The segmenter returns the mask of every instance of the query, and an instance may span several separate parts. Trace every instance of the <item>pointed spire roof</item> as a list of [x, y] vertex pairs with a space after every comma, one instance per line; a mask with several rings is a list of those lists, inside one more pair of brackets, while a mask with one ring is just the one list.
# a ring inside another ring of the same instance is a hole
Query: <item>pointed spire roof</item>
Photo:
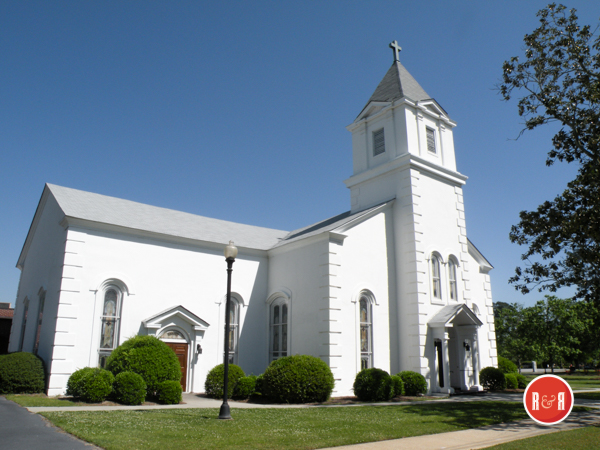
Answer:
[[378, 86], [367, 104], [372, 101], [381, 102], [390, 102], [399, 99], [403, 97], [407, 97], [414, 101], [419, 101], [431, 98], [399, 61], [394, 61], [392, 65]]

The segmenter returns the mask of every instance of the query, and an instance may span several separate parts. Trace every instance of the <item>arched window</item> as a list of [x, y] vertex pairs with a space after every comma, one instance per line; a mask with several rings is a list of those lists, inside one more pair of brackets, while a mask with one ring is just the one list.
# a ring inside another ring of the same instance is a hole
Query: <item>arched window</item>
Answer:
[[270, 360], [272, 361], [288, 355], [288, 310], [289, 312], [288, 304], [283, 298], [279, 298], [271, 304], [271, 311], [270, 326], [271, 330], [270, 335]]
[[474, 302], [472, 305], [472, 309], [473, 313], [477, 315], [478, 316], [480, 315], [480, 311], [478, 307]]
[[39, 346], [40, 336], [44, 309], [46, 292], [41, 290], [39, 296], [39, 301], [38, 312], [36, 332], [34, 343], [33, 353], [37, 355]]
[[361, 295], [359, 302], [360, 336], [361, 366], [361, 370], [373, 367], [373, 353], [372, 330], [372, 303], [370, 298], [365, 295]]
[[21, 329], [19, 345], [19, 351], [23, 351], [24, 340], [25, 336], [25, 332], [27, 321], [28, 312], [29, 304], [29, 299], [25, 298], [23, 302], [23, 312]]
[[449, 258], [448, 265], [449, 290], [449, 295], [450, 299], [455, 301], [458, 300], [457, 288], [456, 275], [456, 263], [453, 258]]
[[104, 292], [101, 320], [99, 354], [98, 366], [104, 368], [108, 357], [118, 344], [118, 339], [122, 293], [116, 286], [111, 285], [106, 288]]
[[438, 299], [442, 298], [441, 288], [440, 271], [440, 257], [434, 254], [431, 257], [431, 268], [432, 288], [433, 298]]
[[230, 300], [230, 320], [229, 339], [228, 358], [230, 364], [237, 364], [237, 360], [239, 332], [239, 323], [240, 309], [238, 300], [232, 296]]

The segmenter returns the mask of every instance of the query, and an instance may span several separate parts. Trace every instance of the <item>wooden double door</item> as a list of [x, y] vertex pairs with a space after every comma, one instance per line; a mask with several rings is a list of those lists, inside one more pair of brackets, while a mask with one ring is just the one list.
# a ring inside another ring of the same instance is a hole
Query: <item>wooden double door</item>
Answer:
[[181, 385], [184, 393], [186, 392], [187, 380], [187, 373], [188, 351], [188, 343], [181, 343], [165, 342], [175, 353], [177, 356], [180, 364], [181, 372]]

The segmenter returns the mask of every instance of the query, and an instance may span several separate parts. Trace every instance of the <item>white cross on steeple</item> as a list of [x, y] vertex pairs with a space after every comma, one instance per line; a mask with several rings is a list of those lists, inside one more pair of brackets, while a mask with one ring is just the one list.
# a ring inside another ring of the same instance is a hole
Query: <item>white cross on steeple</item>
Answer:
[[394, 62], [398, 61], [399, 63], [399, 53], [402, 49], [401, 48], [398, 44], [396, 40], [395, 40], [389, 44], [389, 47], [393, 49], [394, 53]]

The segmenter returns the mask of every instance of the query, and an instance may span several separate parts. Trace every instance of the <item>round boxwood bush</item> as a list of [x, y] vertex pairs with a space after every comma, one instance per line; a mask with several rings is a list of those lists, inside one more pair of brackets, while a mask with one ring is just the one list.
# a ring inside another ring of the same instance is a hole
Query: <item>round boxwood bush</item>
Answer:
[[100, 368], [96, 368], [84, 374], [79, 383], [79, 398], [85, 402], [92, 403], [98, 403], [103, 401], [111, 394], [114, 377], [112, 373], [107, 370]]
[[425, 394], [428, 388], [426, 380], [424, 376], [419, 373], [412, 371], [403, 371], [397, 374], [402, 380], [404, 384], [405, 395], [410, 396], [416, 396], [420, 394]]
[[255, 386], [253, 395], [258, 396], [262, 396], [263, 394], [263, 383], [264, 379], [263, 378], [263, 374], [261, 374], [256, 377], [255, 384]]
[[89, 367], [85, 367], [74, 372], [69, 378], [67, 382], [67, 387], [66, 394], [70, 396], [76, 397], [80, 397], [81, 395], [82, 381], [84, 377], [93, 372], [94, 372], [95, 368]]
[[[219, 364], [208, 372], [205, 382], [205, 392], [208, 397], [215, 398], [222, 398], [224, 395], [224, 364]], [[246, 375], [239, 366], [234, 364], [229, 364], [228, 373], [228, 396], [231, 397], [239, 380]]]
[[37, 356], [26, 352], [18, 352], [0, 356], [0, 394], [21, 393], [42, 393], [45, 389], [45, 369], [43, 360]]
[[179, 404], [182, 399], [182, 388], [180, 382], [171, 380], [167, 380], [160, 383], [159, 382], [156, 394], [159, 403], [166, 404]]
[[518, 385], [518, 389], [524, 389], [526, 388], [528, 384], [528, 380], [527, 379], [524, 375], [520, 374], [516, 374], [517, 381]]
[[140, 375], [132, 372], [120, 372], [115, 378], [113, 386], [113, 396], [117, 402], [127, 405], [139, 405], [144, 402], [146, 395], [146, 384]]
[[306, 355], [294, 355], [277, 359], [270, 364], [263, 375], [262, 392], [270, 401], [284, 403], [295, 403], [324, 402], [329, 398], [334, 386], [334, 378], [328, 365], [317, 357]]
[[362, 401], [386, 401], [392, 398], [394, 394], [393, 382], [389, 374], [384, 370], [376, 368], [362, 369], [356, 376], [353, 387], [354, 393], [357, 398]]
[[512, 373], [506, 373], [508, 374], [504, 374], [506, 382], [506, 385], [507, 389], [517, 389], [518, 387], [518, 382], [516, 374]]
[[492, 390], [502, 390], [506, 388], [506, 380], [504, 374], [500, 369], [493, 367], [486, 367], [480, 371], [480, 380], [482, 385], [485, 389]]
[[498, 367], [504, 374], [513, 373], [518, 373], [518, 367], [513, 362], [506, 358], [502, 357], [498, 357]]
[[253, 395], [255, 392], [256, 381], [257, 377], [253, 375], [250, 375], [239, 379], [235, 387], [233, 398], [238, 399], [246, 399]]
[[136, 336], [127, 340], [113, 351], [107, 361], [106, 368], [115, 375], [124, 372], [134, 372], [142, 377], [147, 386], [147, 396], [153, 396], [161, 382], [169, 380], [180, 382], [181, 370], [179, 361], [173, 350], [163, 342], [154, 336]]
[[393, 396], [400, 396], [405, 395], [405, 391], [404, 384], [401, 377], [397, 375], [393, 375], [392, 377], [391, 375], [393, 390]]

